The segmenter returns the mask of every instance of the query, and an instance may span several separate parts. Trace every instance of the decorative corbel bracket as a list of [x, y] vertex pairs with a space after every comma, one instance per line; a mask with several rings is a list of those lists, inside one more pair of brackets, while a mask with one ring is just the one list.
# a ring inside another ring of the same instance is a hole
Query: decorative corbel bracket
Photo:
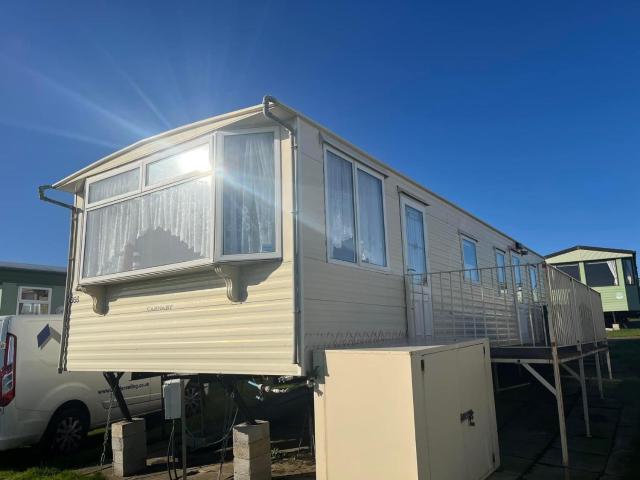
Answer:
[[242, 267], [237, 265], [229, 264], [221, 264], [214, 266], [214, 270], [218, 276], [219, 276], [225, 281], [227, 292], [227, 296], [229, 300], [235, 303], [243, 302], [247, 298], [246, 286], [244, 283], [242, 276]]
[[93, 301], [93, 311], [97, 314], [102, 315], [106, 315], [108, 311], [107, 287], [103, 285], [89, 285], [85, 286], [79, 286], [77, 289], [91, 296]]

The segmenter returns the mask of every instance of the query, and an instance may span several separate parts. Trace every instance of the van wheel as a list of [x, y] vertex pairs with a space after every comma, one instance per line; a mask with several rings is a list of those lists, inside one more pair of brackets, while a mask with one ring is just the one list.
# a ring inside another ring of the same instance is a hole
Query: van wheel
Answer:
[[88, 430], [88, 422], [85, 413], [78, 409], [74, 408], [68, 408], [57, 412], [51, 420], [47, 434], [47, 445], [51, 451], [62, 453], [71, 453], [76, 451], [80, 448], [86, 437]]

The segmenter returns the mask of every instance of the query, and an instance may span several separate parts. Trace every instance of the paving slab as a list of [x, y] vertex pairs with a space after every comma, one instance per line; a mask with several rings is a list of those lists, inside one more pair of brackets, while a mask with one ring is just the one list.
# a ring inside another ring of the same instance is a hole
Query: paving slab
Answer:
[[599, 475], [599, 474], [591, 472], [587, 472], [575, 469], [570, 469], [568, 472], [565, 468], [538, 464], [534, 466], [532, 470], [523, 476], [522, 479], [527, 480], [597, 480]]
[[[571, 468], [595, 473], [601, 473], [605, 471], [608, 459], [606, 455], [600, 455], [574, 451], [570, 451], [569, 458], [570, 466]], [[561, 449], [557, 448], [549, 448], [540, 459], [539, 463], [548, 465], [562, 467], [562, 460]]]
[[[570, 455], [574, 452], [582, 453], [597, 454], [606, 456], [611, 449], [613, 442], [613, 438], [607, 437], [601, 437], [593, 436], [589, 438], [584, 435], [574, 435], [568, 437], [568, 444]], [[560, 440], [558, 436], [555, 440], [552, 445], [555, 448], [561, 448]]]
[[513, 456], [509, 455], [501, 455], [501, 465], [500, 470], [506, 472], [519, 474], [523, 473], [531, 467], [533, 460]]
[[606, 466], [605, 473], [608, 475], [616, 475], [628, 478], [638, 478], [637, 473], [633, 471], [632, 466], [638, 454], [635, 450], [613, 450], [610, 455]]

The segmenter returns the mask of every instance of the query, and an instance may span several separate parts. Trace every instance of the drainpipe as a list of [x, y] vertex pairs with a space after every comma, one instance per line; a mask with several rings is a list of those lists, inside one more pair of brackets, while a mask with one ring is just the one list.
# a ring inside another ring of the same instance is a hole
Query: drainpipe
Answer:
[[65, 203], [47, 196], [45, 192], [54, 188], [50, 185], [41, 185], [38, 190], [40, 200], [65, 208], [69, 209], [71, 213], [71, 224], [69, 242], [67, 270], [65, 289], [65, 298], [63, 306], [63, 324], [60, 353], [58, 367], [58, 373], [62, 373], [66, 368], [66, 352], [68, 341], [68, 335], [71, 304], [71, 291], [73, 284], [73, 274], [75, 258], [75, 245], [77, 226], [77, 222], [79, 209], [73, 205]]
[[279, 105], [279, 103], [273, 96], [265, 95], [263, 99], [263, 115], [267, 118], [277, 123], [286, 129], [290, 135], [292, 165], [293, 185], [292, 189], [293, 203], [292, 218], [294, 235], [293, 242], [293, 273], [294, 295], [294, 315], [293, 354], [292, 363], [300, 365], [300, 351], [299, 339], [301, 318], [300, 277], [299, 238], [299, 226], [298, 187], [297, 136], [295, 128], [273, 114], [270, 110], [271, 105]]

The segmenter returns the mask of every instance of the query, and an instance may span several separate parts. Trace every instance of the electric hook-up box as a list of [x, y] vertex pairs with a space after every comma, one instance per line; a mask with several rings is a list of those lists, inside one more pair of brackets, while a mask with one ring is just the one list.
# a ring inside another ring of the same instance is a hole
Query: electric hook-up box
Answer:
[[181, 380], [179, 379], [171, 379], [163, 382], [162, 393], [164, 400], [164, 416], [166, 420], [180, 419], [182, 414], [182, 404], [183, 398]]

